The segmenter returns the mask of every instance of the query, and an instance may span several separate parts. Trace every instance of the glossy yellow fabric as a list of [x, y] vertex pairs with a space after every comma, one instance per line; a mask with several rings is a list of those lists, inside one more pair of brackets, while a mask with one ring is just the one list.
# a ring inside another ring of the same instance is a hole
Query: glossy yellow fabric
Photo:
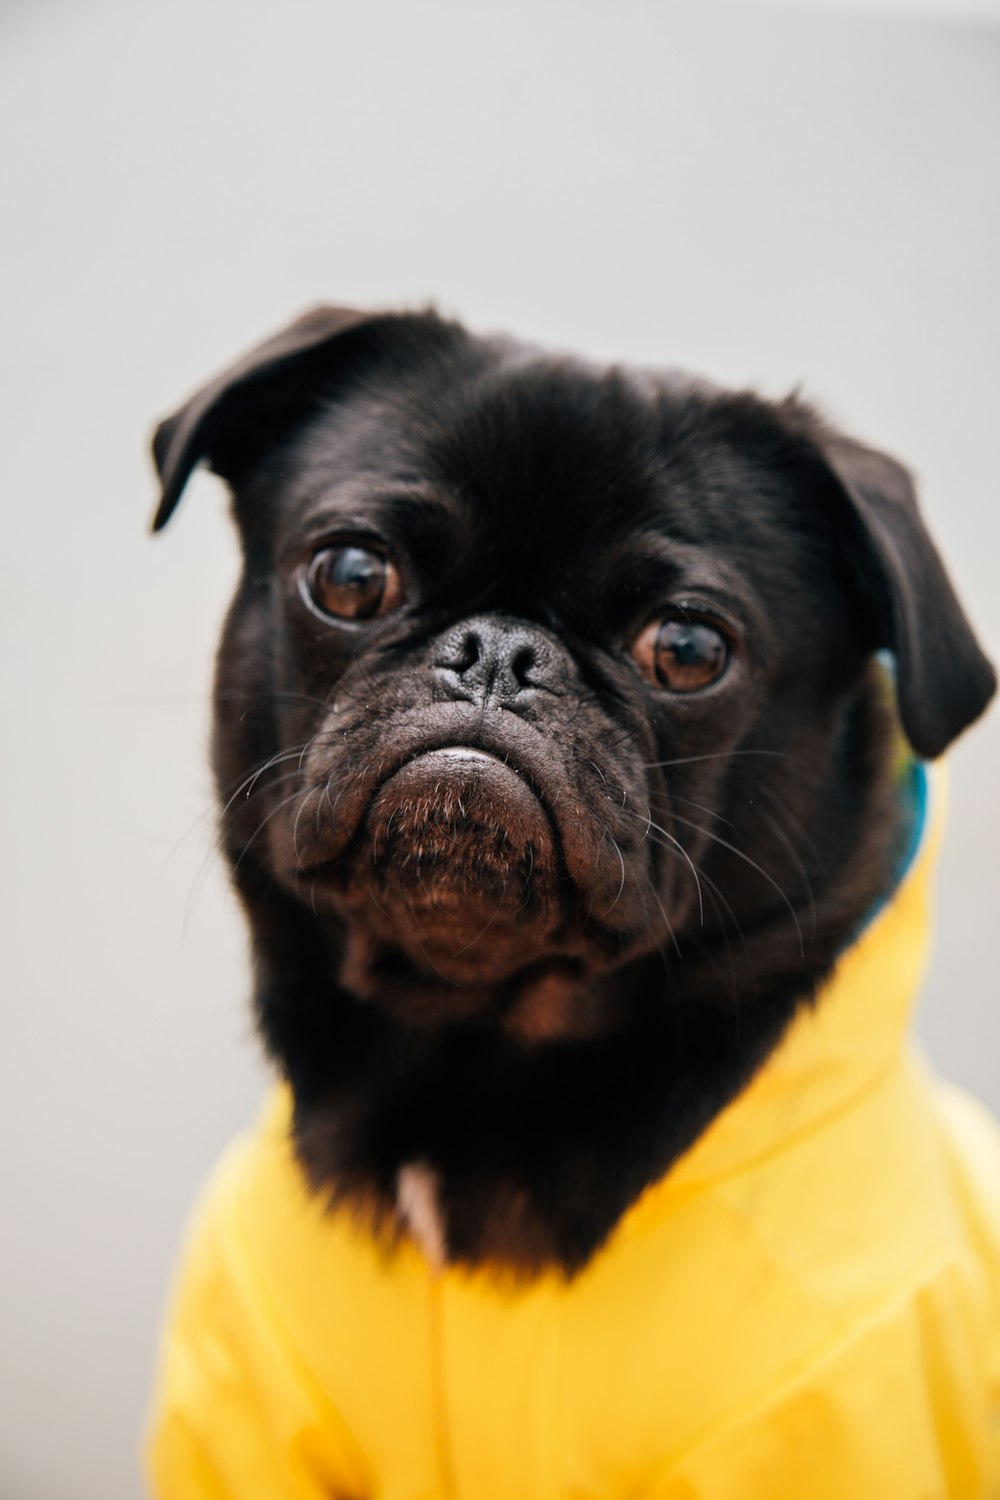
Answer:
[[801, 1017], [762, 1073], [680, 1163], [630, 1210], [605, 1250], [570, 1284], [550, 1275], [521, 1288], [487, 1273], [435, 1272], [411, 1243], [386, 1254], [343, 1213], [328, 1214], [305, 1192], [288, 1143], [288, 1099], [279, 1092], [259, 1129], [232, 1147], [207, 1191], [192, 1232], [167, 1332], [150, 1442], [151, 1487], [159, 1500], [330, 1500], [919, 1500], [1000, 1496], [1000, 1132], [974, 1100], [931, 1079], [904, 1039], [925, 956], [929, 851], [924, 851], [894, 899], [845, 956], [815, 1010]]

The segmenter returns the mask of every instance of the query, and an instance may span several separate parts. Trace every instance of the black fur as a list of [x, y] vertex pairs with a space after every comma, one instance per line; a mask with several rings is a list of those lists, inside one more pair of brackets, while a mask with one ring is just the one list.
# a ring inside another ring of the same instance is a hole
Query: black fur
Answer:
[[[502, 340], [479, 339], [433, 314], [375, 316], [319, 308], [217, 379], [159, 430], [154, 448], [165, 488], [157, 525], [166, 521], [193, 466], [204, 457], [232, 486], [246, 563], [219, 653], [214, 754], [227, 850], [252, 931], [260, 1028], [293, 1087], [298, 1152], [315, 1187], [393, 1225], [400, 1168], [417, 1161], [433, 1170], [451, 1259], [581, 1267], [645, 1186], [660, 1177], [752, 1076], [890, 879], [900, 831], [891, 775], [897, 722], [875, 650], [897, 653], [901, 720], [918, 752], [935, 755], [985, 707], [994, 684], [917, 513], [908, 476], [895, 463], [829, 431], [807, 406], [721, 392], [677, 375], [603, 371]], [[316, 548], [340, 540], [385, 553], [403, 577], [402, 606], [364, 623], [322, 619], [303, 596], [303, 575]], [[677, 696], [643, 675], [633, 650], [643, 628], [668, 608], [715, 621], [730, 641], [729, 670], [701, 692]], [[432, 753], [456, 745], [482, 752], [471, 759]]]

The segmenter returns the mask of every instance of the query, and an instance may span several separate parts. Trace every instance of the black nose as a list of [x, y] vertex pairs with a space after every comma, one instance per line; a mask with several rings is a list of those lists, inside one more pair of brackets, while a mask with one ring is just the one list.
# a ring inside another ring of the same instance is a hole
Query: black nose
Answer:
[[501, 705], [509, 705], [536, 690], [560, 692], [559, 653], [545, 635], [527, 625], [484, 615], [462, 623], [442, 637], [431, 663], [450, 697], [471, 701], [493, 701]]

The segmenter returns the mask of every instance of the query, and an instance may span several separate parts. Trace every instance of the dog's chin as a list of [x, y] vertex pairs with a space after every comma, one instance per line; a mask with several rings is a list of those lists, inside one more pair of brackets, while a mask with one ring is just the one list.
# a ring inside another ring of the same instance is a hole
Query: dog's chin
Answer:
[[489, 1014], [515, 1034], [559, 1033], [577, 1028], [573, 997], [579, 989], [583, 966], [570, 940], [560, 897], [560, 855], [553, 821], [535, 790], [521, 773], [497, 757], [471, 747], [453, 746], [418, 754], [401, 765], [377, 788], [346, 860], [339, 860], [327, 893], [347, 926], [340, 978], [347, 989], [412, 1023], [435, 1025]]

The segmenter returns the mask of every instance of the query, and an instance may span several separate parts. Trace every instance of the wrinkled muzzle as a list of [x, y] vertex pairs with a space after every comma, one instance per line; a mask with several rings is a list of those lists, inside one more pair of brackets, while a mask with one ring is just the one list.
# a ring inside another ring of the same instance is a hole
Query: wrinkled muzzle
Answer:
[[404, 970], [441, 985], [493, 990], [517, 976], [583, 975], [619, 959], [640, 932], [647, 942], [661, 908], [653, 891], [648, 819], [636, 811], [645, 805], [640, 752], [581, 683], [573, 658], [553, 636], [522, 623], [477, 616], [427, 643], [416, 658], [365, 671], [363, 693], [344, 692], [333, 702], [301, 769], [311, 788], [291, 819], [275, 819], [271, 838], [277, 870], [319, 911], [330, 910], [347, 925], [343, 981], [360, 995], [383, 998], [405, 981]]
[[557, 876], [558, 857], [552, 822], [525, 776], [495, 756], [470, 747], [453, 746], [417, 755], [389, 777], [374, 796], [351, 863], [347, 899], [381, 940], [402, 946], [416, 964], [459, 982], [481, 976], [484, 966], [499, 980], [543, 953], [560, 925]]

